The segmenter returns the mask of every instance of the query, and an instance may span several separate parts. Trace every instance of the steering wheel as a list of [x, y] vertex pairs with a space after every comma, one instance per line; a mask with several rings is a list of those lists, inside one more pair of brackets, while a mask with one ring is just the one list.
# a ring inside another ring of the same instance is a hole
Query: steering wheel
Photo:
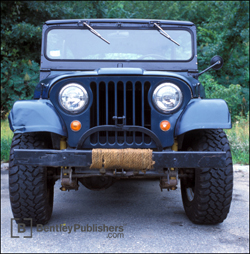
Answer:
[[142, 56], [138, 58], [137, 57], [137, 61], [139, 59], [144, 59], [148, 57], [154, 57], [157, 58], [153, 60], [163, 59], [161, 60], [167, 60], [164, 56], [157, 54], [148, 54], [143, 56]]

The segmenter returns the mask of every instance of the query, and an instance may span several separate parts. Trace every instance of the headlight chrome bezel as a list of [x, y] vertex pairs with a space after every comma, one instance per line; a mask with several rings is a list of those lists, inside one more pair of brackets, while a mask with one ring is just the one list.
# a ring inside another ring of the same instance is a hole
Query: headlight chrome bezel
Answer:
[[[161, 112], [166, 114], [171, 113], [177, 110], [182, 105], [183, 99], [183, 94], [181, 90], [178, 86], [173, 83], [167, 82], [165, 82], [157, 86], [153, 92], [152, 96], [152, 100], [153, 104], [157, 110]], [[178, 93], [180, 98], [178, 103], [174, 108], [167, 110], [165, 110], [158, 106], [156, 101], [157, 93], [162, 87], [163, 87], [166, 86], [174, 88]]]
[[[89, 101], [89, 96], [87, 90], [81, 85], [77, 83], [70, 83], [62, 87], [59, 93], [58, 98], [59, 104], [63, 110], [65, 110], [67, 113], [76, 114], [80, 113], [86, 109], [88, 105]], [[82, 91], [85, 96], [86, 100], [85, 104], [80, 107], [79, 109], [75, 110], [70, 110], [66, 107], [65, 106], [62, 99], [63, 95], [63, 92], [70, 87], [76, 87], [80, 89]]]

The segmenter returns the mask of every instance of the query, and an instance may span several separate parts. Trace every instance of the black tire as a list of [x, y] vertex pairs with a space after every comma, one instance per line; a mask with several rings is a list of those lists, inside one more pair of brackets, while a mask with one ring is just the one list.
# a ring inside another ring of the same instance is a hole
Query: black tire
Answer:
[[223, 222], [226, 218], [229, 212], [232, 197], [233, 185], [233, 176], [232, 159], [228, 140], [224, 131], [220, 129], [214, 130], [202, 130], [193, 132], [189, 134], [188, 138], [184, 140], [184, 150], [203, 151], [226, 151], [226, 168], [202, 168], [190, 170], [189, 168], [186, 172], [190, 176], [181, 180], [181, 187], [182, 199], [185, 211], [188, 217], [193, 223], [200, 224], [215, 224]]
[[37, 166], [15, 165], [14, 162], [14, 153], [13, 149], [42, 149], [49, 148], [49, 137], [41, 133], [34, 133], [29, 134], [15, 134], [13, 138], [10, 152], [9, 175], [9, 184], [10, 202], [14, 218], [18, 218], [17, 223], [23, 223], [29, 226], [31, 222], [23, 218], [32, 218], [32, 225], [42, 224], [46, 224], [49, 220], [51, 216], [53, 207], [54, 185], [54, 180], [48, 180], [46, 167]]

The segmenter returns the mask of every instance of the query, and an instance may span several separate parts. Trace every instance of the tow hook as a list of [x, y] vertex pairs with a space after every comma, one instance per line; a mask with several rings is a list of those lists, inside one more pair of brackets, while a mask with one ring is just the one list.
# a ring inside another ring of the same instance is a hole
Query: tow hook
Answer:
[[171, 190], [175, 190], [177, 189], [178, 179], [178, 169], [172, 168], [168, 168], [166, 172], [166, 176], [161, 177], [160, 180], [160, 187], [162, 192], [162, 189], [168, 189], [168, 192], [171, 188]]
[[68, 167], [62, 167], [61, 169], [61, 173], [60, 178], [62, 187], [59, 189], [63, 191], [69, 190], [68, 191], [73, 189], [78, 190], [79, 184], [78, 186], [77, 179], [72, 179], [72, 169], [71, 167], [67, 168]]

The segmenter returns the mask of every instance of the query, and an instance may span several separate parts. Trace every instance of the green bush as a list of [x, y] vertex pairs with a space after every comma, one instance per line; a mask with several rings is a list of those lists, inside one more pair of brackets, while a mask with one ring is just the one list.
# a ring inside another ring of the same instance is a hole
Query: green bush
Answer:
[[230, 87], [226, 87], [220, 84], [215, 80], [214, 79], [212, 75], [208, 73], [206, 73], [199, 77], [200, 82], [204, 86], [207, 99], [208, 98], [219, 98], [223, 99], [227, 102], [232, 119], [233, 123], [237, 120], [237, 116], [239, 116], [246, 117], [249, 109], [249, 89], [244, 88], [238, 84], [232, 84], [228, 86]]
[[5, 59], [1, 62], [1, 119], [5, 118], [7, 114], [12, 107], [15, 101], [25, 99], [31, 99], [33, 96], [34, 90], [39, 80], [39, 65], [33, 61], [28, 60], [28, 61], [23, 60], [19, 60], [11, 62], [7, 58], [3, 58]]

